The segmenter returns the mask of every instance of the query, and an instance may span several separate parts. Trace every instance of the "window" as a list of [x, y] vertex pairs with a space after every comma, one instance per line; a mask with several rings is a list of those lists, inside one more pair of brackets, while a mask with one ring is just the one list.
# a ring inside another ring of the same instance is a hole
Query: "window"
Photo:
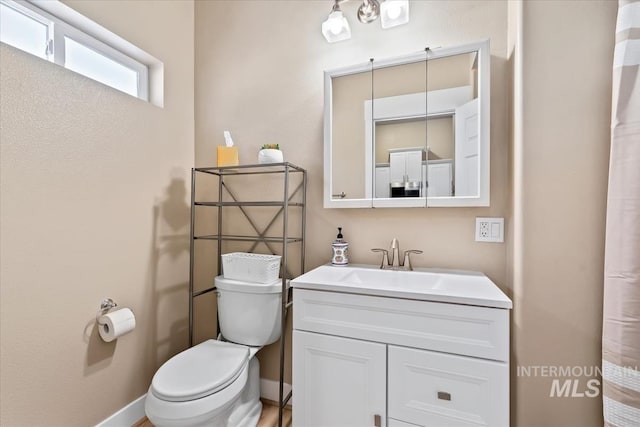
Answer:
[[65, 67], [81, 74], [110, 86], [121, 90], [134, 96], [138, 96], [138, 73], [134, 70], [73, 40], [65, 36]]
[[16, 7], [11, 7], [3, 2], [0, 5], [0, 39], [1, 41], [44, 59], [49, 59], [48, 48], [47, 50], [48, 42], [52, 37], [52, 23], [27, 9]]
[[[56, 15], [42, 9], [27, 1], [0, 0], [0, 41], [39, 57], [48, 60], [80, 74], [143, 100], [149, 100], [149, 65], [160, 63], [148, 54], [143, 54], [146, 63], [114, 47], [113, 42], [138, 53], [139, 49], [91, 21], [59, 2], [43, 2], [38, 5], [61, 13]], [[99, 39], [69, 23], [79, 24], [83, 27], [93, 28], [103, 36]], [[162, 100], [153, 103], [161, 105]]]

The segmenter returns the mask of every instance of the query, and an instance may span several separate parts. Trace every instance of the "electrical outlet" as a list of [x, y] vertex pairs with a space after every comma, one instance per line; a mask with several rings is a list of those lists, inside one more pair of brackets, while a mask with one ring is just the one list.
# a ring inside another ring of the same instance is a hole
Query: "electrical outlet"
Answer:
[[479, 242], [495, 242], [500, 243], [504, 242], [504, 218], [476, 218], [476, 225], [475, 240]]

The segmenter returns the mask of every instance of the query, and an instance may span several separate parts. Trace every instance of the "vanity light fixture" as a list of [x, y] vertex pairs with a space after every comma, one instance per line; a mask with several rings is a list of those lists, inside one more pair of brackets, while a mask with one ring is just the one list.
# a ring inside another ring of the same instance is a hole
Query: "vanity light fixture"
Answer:
[[385, 0], [381, 5], [381, 25], [383, 29], [390, 28], [408, 23], [409, 19], [409, 0]]
[[[374, 21], [380, 16], [382, 29], [386, 29], [405, 24], [409, 22], [409, 0], [384, 0], [381, 4], [380, 0], [362, 0], [362, 4], [357, 8], [357, 17], [360, 22], [368, 24]], [[349, 0], [334, 0], [334, 4], [331, 12], [326, 20], [322, 23], [322, 32], [326, 40], [330, 43], [350, 39], [351, 37], [351, 31], [348, 22], [340, 8], [339, 4]]]
[[327, 19], [322, 23], [322, 32], [326, 40], [330, 43], [346, 40], [351, 38], [351, 34], [350, 27], [339, 6], [340, 0], [335, 0], [332, 10]]
[[357, 11], [357, 17], [360, 22], [367, 24], [372, 22], [376, 20], [380, 14], [380, 4], [378, 0], [363, 0], [363, 2], [360, 6]]

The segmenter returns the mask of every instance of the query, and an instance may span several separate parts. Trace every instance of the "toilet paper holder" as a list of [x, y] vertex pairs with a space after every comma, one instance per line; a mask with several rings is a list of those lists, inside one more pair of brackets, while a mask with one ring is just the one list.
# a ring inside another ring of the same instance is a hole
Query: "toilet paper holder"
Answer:
[[118, 304], [113, 300], [114, 299], [108, 298], [101, 301], [100, 307], [96, 315], [96, 320], [98, 321], [101, 316], [105, 314], [110, 310], [118, 306]]

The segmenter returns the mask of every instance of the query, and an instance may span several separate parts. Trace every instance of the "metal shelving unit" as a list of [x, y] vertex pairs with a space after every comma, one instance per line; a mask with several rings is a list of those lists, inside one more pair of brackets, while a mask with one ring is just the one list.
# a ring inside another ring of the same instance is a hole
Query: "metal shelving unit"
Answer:
[[[217, 241], [218, 276], [221, 274], [222, 243], [226, 241], [233, 242], [254, 242], [248, 252], [253, 252], [259, 244], [264, 244], [272, 254], [277, 254], [274, 245], [281, 244], [281, 270], [282, 286], [279, 395], [279, 426], [282, 427], [283, 409], [292, 396], [292, 391], [284, 396], [285, 339], [287, 314], [293, 303], [290, 292], [287, 287], [287, 280], [294, 278], [289, 272], [289, 254], [288, 245], [299, 244], [300, 262], [300, 273], [304, 273], [305, 255], [306, 197], [307, 173], [305, 169], [287, 162], [274, 164], [247, 165], [224, 167], [192, 168], [191, 193], [190, 260], [189, 285], [189, 346], [193, 346], [194, 314], [194, 298], [215, 291], [215, 285], [200, 291], [194, 290], [195, 242], [199, 240]], [[269, 174], [282, 174], [283, 191], [282, 197], [275, 200], [261, 201], [240, 201], [229, 185], [230, 177], [244, 175], [266, 175]], [[239, 209], [254, 230], [256, 234], [246, 235], [224, 234], [223, 229], [224, 208], [235, 207]], [[217, 208], [217, 230], [215, 234], [195, 235], [196, 207], [206, 207]], [[196, 201], [196, 181], [199, 174], [215, 175], [218, 179], [218, 201]], [[271, 220], [261, 231], [247, 209], [252, 207], [270, 207], [279, 208]], [[290, 229], [290, 208], [296, 208], [300, 216], [300, 234], [293, 236]], [[282, 232], [275, 235], [265, 235], [282, 215]], [[292, 174], [301, 174], [302, 178], [298, 186], [291, 192], [290, 179]], [[228, 201], [223, 200], [225, 195], [232, 200]]]

